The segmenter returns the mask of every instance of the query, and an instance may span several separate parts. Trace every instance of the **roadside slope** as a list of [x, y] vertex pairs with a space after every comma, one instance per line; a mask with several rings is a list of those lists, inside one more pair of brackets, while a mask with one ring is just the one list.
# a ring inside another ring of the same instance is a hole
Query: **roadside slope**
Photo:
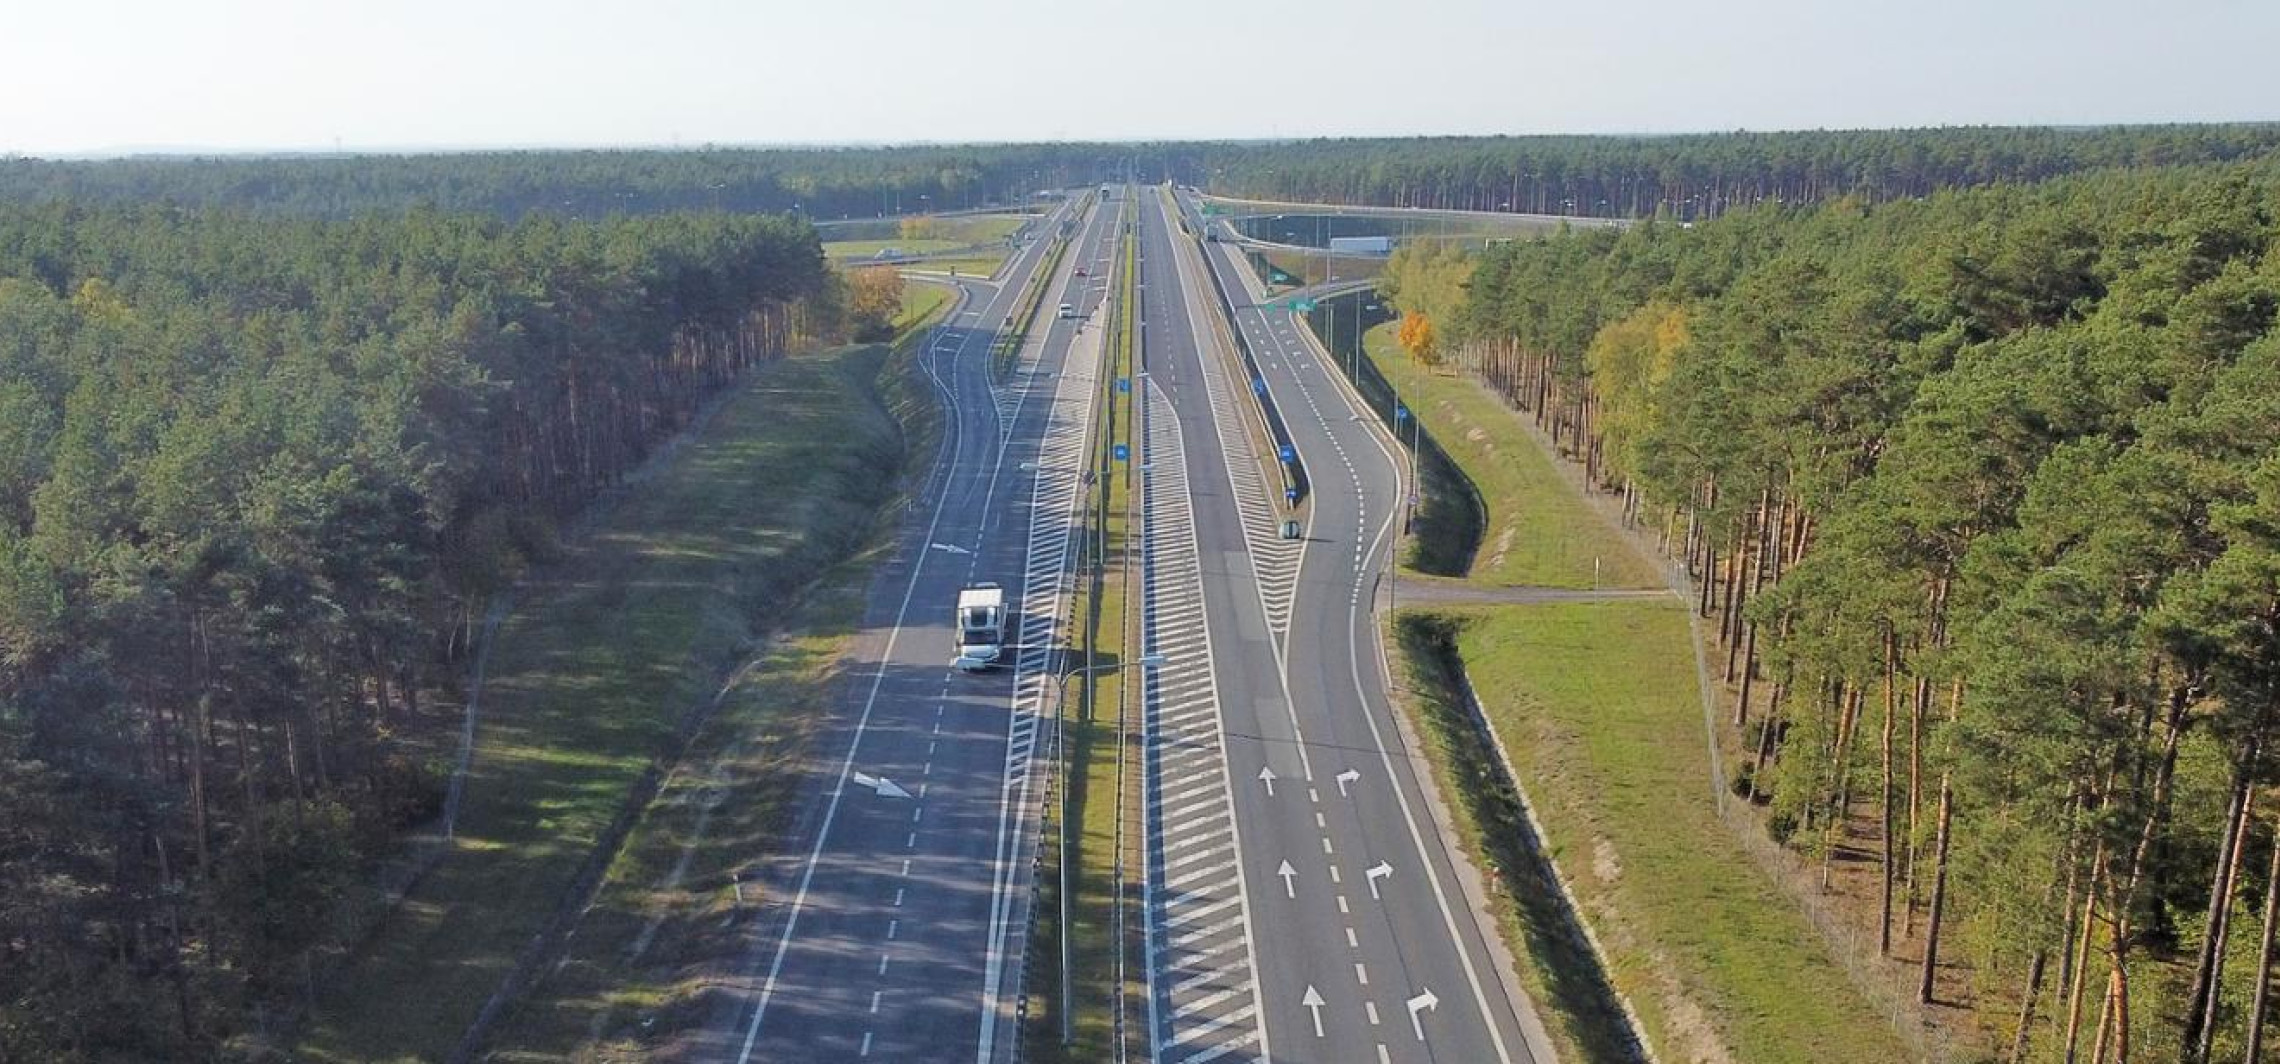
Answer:
[[[1473, 796], [1459, 830], [1505, 887], [1499, 905], [1508, 943], [1529, 955], [1531, 990], [1552, 1006], [1569, 1049], [1587, 1061], [1627, 1060], [1612, 1010], [1628, 1008], [1659, 1060], [1801, 1064], [1832, 1060], [1897, 1064], [1910, 1056], [1895, 1030], [1856, 1018], [1882, 1015], [1856, 989], [1811, 924], [1720, 820], [1709, 790], [1712, 777], [1685, 603], [1668, 593], [1653, 562], [1589, 499], [1518, 416], [1468, 378], [1435, 375], [1410, 364], [1382, 325], [1366, 337], [1371, 366], [1409, 397], [1449, 464], [1424, 476], [1427, 509], [1440, 502], [1446, 536], [1452, 510], [1473, 505], [1483, 530], [1461, 581], [1404, 573], [1402, 592], [1444, 601], [1404, 609], [1397, 618], [1409, 679], [1405, 707], [1432, 742], [1445, 786]], [[1595, 943], [1580, 943], [1552, 876], [1563, 881]], [[1465, 557], [1465, 548], [1421, 541], [1435, 532], [1421, 519], [1417, 548], [1427, 557]], [[1605, 961], [1605, 985], [1591, 978], [1591, 953]], [[1494, 801], [1507, 771], [1519, 792]]]
[[747, 649], [783, 616], [769, 612], [859, 545], [904, 453], [898, 428], [872, 390], [885, 349], [868, 346], [785, 360], [757, 370], [697, 433], [597, 515], [591, 530], [531, 580], [496, 636], [458, 839], [316, 1005], [297, 1055], [320, 1062], [442, 1058], [562, 904], [566, 888], [620, 815], [630, 790], [676, 749], [684, 726], [708, 703]]

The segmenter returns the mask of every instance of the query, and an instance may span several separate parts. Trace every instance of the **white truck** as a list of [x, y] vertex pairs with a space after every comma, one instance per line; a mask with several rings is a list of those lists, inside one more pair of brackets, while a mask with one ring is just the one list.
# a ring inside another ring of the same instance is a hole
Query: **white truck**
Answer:
[[963, 671], [981, 671], [997, 665], [1001, 658], [1007, 624], [1004, 591], [998, 584], [983, 582], [964, 587], [958, 594], [956, 617], [958, 629], [956, 667]]

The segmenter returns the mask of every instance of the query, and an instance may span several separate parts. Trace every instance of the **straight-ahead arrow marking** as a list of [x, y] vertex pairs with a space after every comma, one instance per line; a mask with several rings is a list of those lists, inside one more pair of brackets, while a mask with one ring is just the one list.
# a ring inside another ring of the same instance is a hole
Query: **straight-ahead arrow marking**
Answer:
[[1295, 868], [1285, 859], [1280, 865], [1276, 873], [1284, 880], [1286, 888], [1286, 896], [1295, 899], [1295, 888], [1294, 884]]
[[1309, 984], [1302, 999], [1302, 1004], [1310, 1010], [1315, 1033], [1318, 1038], [1324, 1037], [1321, 1009], [1326, 1002], [1315, 987]]
[[1267, 797], [1274, 797], [1273, 783], [1277, 777], [1270, 767], [1263, 766], [1257, 778], [1264, 784]]

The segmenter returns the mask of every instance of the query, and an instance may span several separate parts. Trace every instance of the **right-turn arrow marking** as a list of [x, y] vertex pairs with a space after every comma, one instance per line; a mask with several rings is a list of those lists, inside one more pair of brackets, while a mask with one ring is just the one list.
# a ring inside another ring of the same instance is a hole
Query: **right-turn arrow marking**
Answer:
[[1338, 774], [1335, 778], [1341, 797], [1348, 796], [1348, 784], [1359, 780], [1361, 774], [1356, 770], [1349, 769]]
[[1420, 1012], [1437, 1010], [1438, 999], [1428, 987], [1420, 994], [1407, 1000], [1406, 1004], [1416, 1038], [1421, 1042], [1425, 1040], [1420, 1017]]

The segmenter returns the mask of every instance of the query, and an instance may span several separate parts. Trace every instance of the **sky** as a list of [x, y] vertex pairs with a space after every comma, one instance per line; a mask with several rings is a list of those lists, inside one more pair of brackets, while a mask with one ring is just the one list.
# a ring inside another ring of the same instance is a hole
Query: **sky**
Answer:
[[1234, 138], [1477, 133], [1639, 133], [1992, 124], [2083, 124], [2280, 119], [2280, 3], [2272, 0], [1627, 0], [1373, 0], [1089, 2], [1085, 0], [620, 0], [0, 0], [0, 154], [56, 155], [158, 150], [222, 151]]

